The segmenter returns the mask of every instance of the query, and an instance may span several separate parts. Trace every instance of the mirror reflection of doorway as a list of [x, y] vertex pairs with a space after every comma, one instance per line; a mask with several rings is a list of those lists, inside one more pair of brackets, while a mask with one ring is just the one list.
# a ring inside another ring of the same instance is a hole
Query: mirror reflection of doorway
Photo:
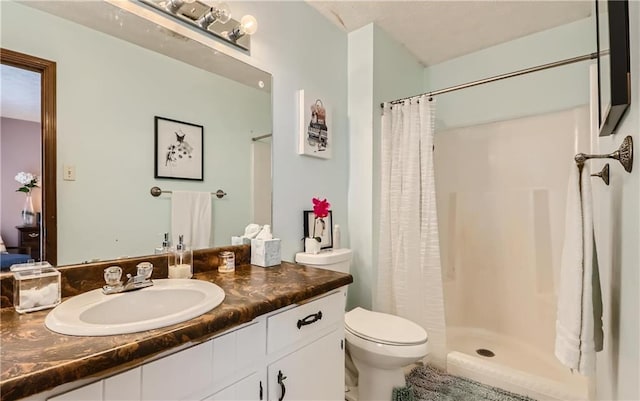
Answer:
[[[22, 262], [32, 259], [36, 261], [46, 260], [55, 266], [57, 259], [57, 252], [55, 146], [55, 63], [5, 49], [0, 49], [0, 67], [1, 89], [0, 106], [0, 185], [2, 189], [0, 199], [0, 235], [8, 253], [3, 253], [0, 258], [3, 270], [9, 267], [4, 265]], [[31, 192], [33, 217], [28, 211], [27, 193], [19, 190]], [[23, 178], [30, 174], [37, 178], [37, 188]]]

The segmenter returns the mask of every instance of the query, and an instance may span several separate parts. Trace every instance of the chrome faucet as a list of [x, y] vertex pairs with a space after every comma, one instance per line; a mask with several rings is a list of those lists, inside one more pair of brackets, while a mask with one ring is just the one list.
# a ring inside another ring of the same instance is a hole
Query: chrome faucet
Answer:
[[122, 268], [118, 266], [113, 266], [109, 267], [104, 270], [104, 276], [106, 283], [102, 290], [106, 295], [132, 291], [147, 287], [152, 286], [154, 282], [150, 279], [153, 269], [153, 265], [149, 262], [143, 262], [137, 265], [137, 274], [134, 276], [127, 274], [127, 282], [123, 285], [121, 280], [122, 272]]

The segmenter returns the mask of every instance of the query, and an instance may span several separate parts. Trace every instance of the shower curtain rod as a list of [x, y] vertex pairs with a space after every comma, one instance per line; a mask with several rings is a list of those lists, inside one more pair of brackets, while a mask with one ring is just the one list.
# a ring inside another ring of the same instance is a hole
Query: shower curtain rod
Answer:
[[[587, 54], [541, 65], [507, 73], [483, 79], [462, 84], [416, 95], [390, 101], [391, 105], [400, 103], [406, 100], [426, 95], [433, 96], [455, 91], [484, 84], [531, 73], [557, 67], [584, 61], [595, 59], [598, 57], [598, 52], [595, 52]], [[602, 50], [599, 55], [606, 55], [610, 52], [607, 50]], [[380, 103], [381, 108], [383, 108], [385, 103]]]

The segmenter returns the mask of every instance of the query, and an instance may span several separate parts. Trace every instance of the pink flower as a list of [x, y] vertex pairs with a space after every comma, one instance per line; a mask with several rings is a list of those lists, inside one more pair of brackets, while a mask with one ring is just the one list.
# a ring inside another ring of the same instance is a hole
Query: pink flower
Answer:
[[[325, 199], [321, 200], [317, 198], [312, 198], [313, 206], [313, 210], [315, 217], [314, 222], [313, 233], [313, 237], [319, 242], [321, 242], [321, 237], [323, 234], [326, 227], [325, 223], [324, 218], [328, 216], [329, 212], [330, 203]], [[320, 236], [316, 236], [316, 228], [318, 221], [318, 219], [322, 227], [320, 232]]]
[[323, 218], [328, 216], [329, 209], [330, 207], [330, 203], [325, 199], [321, 200], [317, 198], [313, 198], [312, 200], [313, 204], [313, 211], [316, 218]]

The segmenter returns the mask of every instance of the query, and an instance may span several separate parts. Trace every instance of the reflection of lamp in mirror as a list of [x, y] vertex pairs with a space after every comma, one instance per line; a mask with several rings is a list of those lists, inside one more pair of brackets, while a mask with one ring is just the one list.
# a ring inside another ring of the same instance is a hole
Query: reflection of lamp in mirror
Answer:
[[220, 2], [215, 5], [211, 7], [208, 11], [197, 20], [196, 23], [203, 28], [206, 29], [212, 24], [217, 21], [223, 24], [227, 22], [231, 19], [231, 12], [229, 7], [225, 2]]
[[258, 26], [257, 21], [252, 15], [246, 15], [242, 17], [239, 25], [232, 30], [228, 35], [229, 39], [234, 42], [240, 38], [246, 35], [250, 35], [254, 34], [257, 30]]
[[184, 4], [190, 4], [195, 2], [195, 0], [168, 0], [165, 5], [166, 9], [172, 13], [176, 13]]

